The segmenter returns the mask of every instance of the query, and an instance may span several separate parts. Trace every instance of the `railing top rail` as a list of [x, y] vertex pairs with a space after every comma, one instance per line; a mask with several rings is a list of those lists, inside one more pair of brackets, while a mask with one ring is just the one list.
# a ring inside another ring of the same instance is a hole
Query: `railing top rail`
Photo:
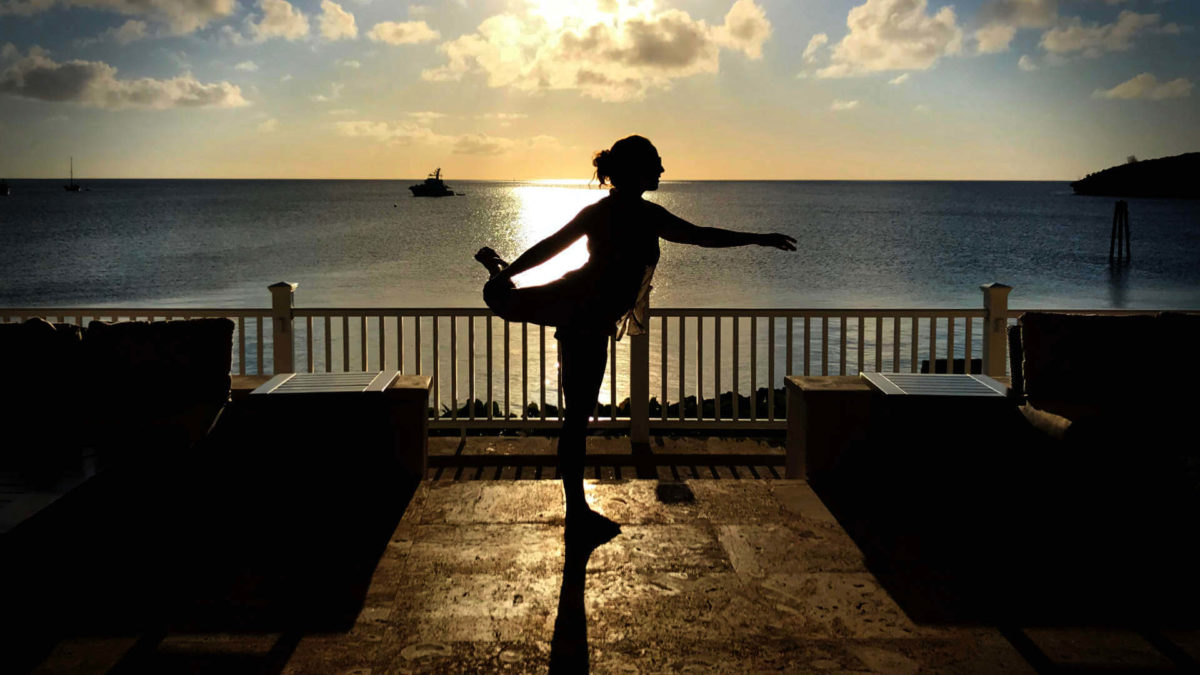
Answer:
[[98, 307], [49, 307], [45, 308], [0, 308], [0, 317], [26, 317], [49, 316], [53, 317], [80, 316], [94, 317], [101, 316], [134, 317], [193, 317], [200, 318], [219, 317], [269, 317], [272, 312], [268, 309], [246, 308], [227, 308], [223, 309], [205, 308], [136, 308], [114, 307], [110, 308]]
[[[649, 315], [664, 317], [727, 317], [731, 316], [778, 317], [860, 317], [979, 317], [984, 315], [983, 309], [940, 308], [661, 308], [651, 306]], [[200, 317], [267, 317], [272, 314], [269, 308], [117, 307], [16, 307], [0, 309], [0, 317], [67, 316], [141, 316], [160, 317], [177, 316]], [[408, 308], [309, 308], [295, 308], [294, 317], [352, 316], [492, 316], [492, 310], [480, 307], [468, 308], [430, 307]], [[1026, 312], [1049, 312], [1080, 315], [1087, 314], [1117, 316], [1151, 314], [1167, 311], [1189, 314], [1200, 314], [1200, 309], [1071, 309], [1049, 308], [1008, 308], [1008, 317], [1015, 318]]]
[[932, 308], [817, 308], [810, 309], [800, 308], [779, 309], [769, 308], [658, 308], [651, 306], [648, 313], [652, 316], [675, 317], [719, 317], [740, 316], [797, 318], [804, 317], [892, 317], [896, 316], [909, 317], [981, 317], [984, 313], [982, 309]]
[[1016, 318], [1027, 312], [1040, 312], [1062, 314], [1085, 315], [1121, 316], [1156, 314], [1163, 312], [1169, 312], [1185, 314], [1200, 314], [1200, 310], [1139, 309], [1074, 309], [1040, 308], [1015, 309], [1011, 308], [1007, 312], [1010, 318]]

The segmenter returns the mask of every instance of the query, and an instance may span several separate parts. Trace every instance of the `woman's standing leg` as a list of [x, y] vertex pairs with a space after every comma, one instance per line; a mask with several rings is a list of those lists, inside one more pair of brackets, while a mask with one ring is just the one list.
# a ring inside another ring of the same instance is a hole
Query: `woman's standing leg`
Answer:
[[559, 472], [563, 482], [568, 520], [593, 517], [616, 526], [590, 510], [584, 497], [583, 482], [587, 427], [592, 412], [596, 404], [604, 375], [610, 336], [600, 333], [585, 333], [560, 336], [558, 341], [566, 408], [558, 445]]

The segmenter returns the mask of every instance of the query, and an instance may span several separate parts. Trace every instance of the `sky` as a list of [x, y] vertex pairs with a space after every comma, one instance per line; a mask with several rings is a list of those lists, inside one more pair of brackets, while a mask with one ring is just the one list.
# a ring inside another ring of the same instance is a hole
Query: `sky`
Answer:
[[743, 179], [890, 179], [1072, 180], [1135, 156], [1144, 159], [1200, 150], [1200, 2], [1188, 0], [702, 0], [0, 0], [0, 178], [65, 177], [72, 155], [78, 178], [418, 178], [441, 166], [445, 179], [589, 179], [592, 153], [631, 133], [650, 137], [664, 157], [664, 180]]

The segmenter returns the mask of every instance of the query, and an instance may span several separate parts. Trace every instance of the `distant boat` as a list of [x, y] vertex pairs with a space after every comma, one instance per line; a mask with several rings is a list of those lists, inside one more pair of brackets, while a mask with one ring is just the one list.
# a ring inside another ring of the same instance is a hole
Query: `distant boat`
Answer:
[[9, 185], [5, 179], [0, 179], [0, 196], [11, 196], [11, 189]]
[[80, 191], [81, 187], [80, 185], [75, 183], [73, 179], [73, 157], [71, 157], [70, 174], [69, 183], [63, 186], [66, 191], [75, 192]]
[[410, 186], [409, 189], [415, 197], [434, 197], [455, 196], [456, 193], [447, 186], [440, 178], [440, 173], [441, 169], [437, 168], [423, 183]]

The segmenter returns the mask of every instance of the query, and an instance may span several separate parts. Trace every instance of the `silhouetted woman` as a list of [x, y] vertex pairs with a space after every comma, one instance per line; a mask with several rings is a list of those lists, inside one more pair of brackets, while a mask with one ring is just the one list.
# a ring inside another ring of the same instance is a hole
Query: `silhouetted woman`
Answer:
[[[796, 240], [787, 235], [749, 233], [693, 225], [656, 204], [643, 200], [643, 192], [657, 190], [664, 169], [656, 149], [645, 137], [633, 135], [618, 141], [609, 149], [596, 154], [593, 161], [600, 184], [613, 186], [608, 196], [581, 210], [573, 220], [507, 265], [491, 248], [482, 248], [475, 256], [492, 275], [484, 288], [484, 301], [501, 319], [556, 327], [566, 412], [557, 450], [566, 503], [567, 531], [587, 532], [589, 537], [605, 541], [620, 532], [617, 524], [590, 510], [584, 496], [583, 484], [586, 429], [602, 385], [610, 337], [644, 332], [651, 277], [660, 256], [658, 239], [708, 247], [730, 247], [756, 244], [794, 252]], [[542, 286], [515, 288], [511, 278], [550, 260], [585, 235], [590, 259], [580, 268]]]

